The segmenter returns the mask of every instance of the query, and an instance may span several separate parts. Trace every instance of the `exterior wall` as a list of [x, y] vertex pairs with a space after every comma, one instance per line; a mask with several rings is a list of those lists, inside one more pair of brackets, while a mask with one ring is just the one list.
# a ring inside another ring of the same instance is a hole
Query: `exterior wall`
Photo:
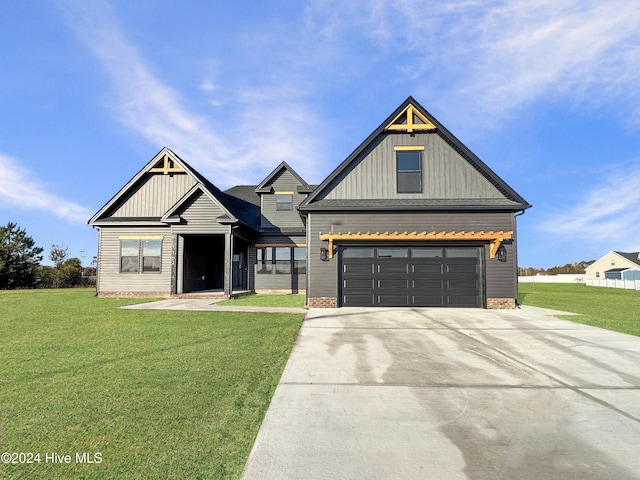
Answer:
[[261, 228], [274, 228], [288, 229], [297, 228], [303, 231], [304, 226], [296, 207], [305, 199], [307, 195], [297, 193], [297, 189], [300, 183], [288, 170], [284, 170], [281, 174], [276, 176], [267, 186], [271, 186], [275, 192], [293, 192], [293, 209], [290, 211], [278, 211], [276, 208], [276, 197], [275, 193], [267, 193], [261, 194]]
[[[515, 218], [511, 212], [501, 213], [484, 212], [464, 213], [400, 212], [394, 213], [367, 212], [331, 213], [313, 212], [308, 215], [308, 272], [309, 284], [307, 294], [310, 305], [322, 298], [337, 298], [339, 290], [338, 279], [338, 261], [337, 256], [327, 262], [320, 260], [320, 249], [328, 246], [327, 242], [319, 239], [319, 233], [341, 232], [428, 231], [509, 231], [513, 230], [515, 235]], [[515, 299], [517, 295], [517, 275], [515, 241], [511, 244], [504, 244], [507, 251], [507, 262], [500, 262], [494, 258], [490, 258], [489, 244], [484, 246], [485, 284], [486, 299]], [[456, 242], [452, 245], [463, 245], [472, 243]], [[426, 245], [437, 244], [433, 242]]]
[[[168, 226], [148, 227], [117, 227], [101, 227], [99, 238], [99, 248], [98, 293], [121, 292], [170, 293], [171, 285], [171, 264], [172, 242], [171, 230]], [[159, 236], [163, 235], [161, 255], [161, 272], [133, 273], [120, 273], [120, 236]]]
[[[639, 265], [632, 262], [626, 258], [612, 251], [607, 254], [586, 268], [586, 277], [592, 279], [597, 279], [595, 278], [604, 279], [605, 277], [605, 272], [614, 268], [628, 268], [637, 269]], [[596, 276], [598, 272], [600, 276]]]
[[183, 174], [176, 174], [172, 176], [159, 174], [148, 174], [140, 185], [134, 192], [127, 196], [110, 216], [117, 217], [160, 217], [181, 199], [185, 193], [195, 184], [195, 180], [189, 175]]
[[[345, 173], [345, 177], [337, 181], [324, 198], [331, 199], [411, 199], [422, 198], [445, 199], [494, 198], [504, 198], [503, 194], [473, 167], [436, 133], [419, 133], [412, 136], [408, 134], [388, 134], [377, 144], [373, 143], [373, 148], [364, 151], [360, 159], [354, 161], [355, 168]], [[397, 194], [396, 165], [394, 145], [414, 145], [426, 147], [422, 154], [422, 193], [411, 194], [405, 193]]]
[[635, 281], [640, 280], [640, 270], [627, 270], [622, 272], [622, 280], [630, 280]]

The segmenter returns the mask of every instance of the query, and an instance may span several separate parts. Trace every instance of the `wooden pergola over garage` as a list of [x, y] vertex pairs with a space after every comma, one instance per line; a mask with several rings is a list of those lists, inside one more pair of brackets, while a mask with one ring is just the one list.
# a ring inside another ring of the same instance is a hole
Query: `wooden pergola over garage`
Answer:
[[512, 238], [513, 232], [509, 231], [467, 232], [463, 231], [439, 232], [434, 231], [428, 232], [425, 231], [421, 232], [399, 232], [397, 232], [354, 233], [349, 232], [345, 233], [320, 233], [320, 240], [328, 241], [328, 258], [333, 258], [333, 251], [334, 241], [338, 240], [357, 241], [439, 241], [462, 240], [489, 241], [491, 246], [490, 251], [490, 257], [494, 259], [500, 246], [503, 241]]

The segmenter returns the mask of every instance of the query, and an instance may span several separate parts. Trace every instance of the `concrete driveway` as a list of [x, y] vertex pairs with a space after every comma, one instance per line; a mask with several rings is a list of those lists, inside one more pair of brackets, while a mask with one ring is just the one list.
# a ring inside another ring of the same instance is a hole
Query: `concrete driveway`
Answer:
[[551, 318], [541, 309], [525, 308], [513, 311], [493, 311], [473, 309], [310, 309], [245, 468], [243, 479], [636, 479], [640, 478], [640, 338]]

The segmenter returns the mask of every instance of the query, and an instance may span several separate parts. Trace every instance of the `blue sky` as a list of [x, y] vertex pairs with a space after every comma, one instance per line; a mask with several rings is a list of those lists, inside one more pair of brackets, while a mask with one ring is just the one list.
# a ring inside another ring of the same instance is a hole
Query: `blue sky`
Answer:
[[597, 258], [611, 250], [640, 251], [640, 75], [640, 2], [536, 0], [435, 2], [414, 0], [206, 1], [122, 1], [44, 0], [37, 2], [4, 2], [0, 23], [0, 225], [13, 220], [48, 251], [52, 244], [64, 244], [87, 265], [97, 251], [97, 233], [85, 223], [164, 146], [168, 146], [222, 189], [238, 184], [257, 184], [284, 159], [310, 183], [320, 182], [410, 94], [534, 206], [518, 219], [519, 265], [547, 267]]

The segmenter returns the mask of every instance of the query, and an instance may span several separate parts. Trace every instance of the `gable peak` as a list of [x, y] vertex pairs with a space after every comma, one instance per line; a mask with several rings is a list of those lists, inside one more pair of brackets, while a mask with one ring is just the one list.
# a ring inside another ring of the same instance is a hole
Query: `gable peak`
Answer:
[[413, 103], [410, 102], [384, 129], [386, 131], [404, 131], [411, 133], [417, 130], [435, 130], [436, 126], [429, 120], [426, 117]]
[[169, 149], [164, 148], [156, 158], [158, 160], [153, 163], [149, 169], [149, 173], [160, 173], [165, 175], [170, 174], [182, 173], [186, 173], [185, 169], [183, 168]]

